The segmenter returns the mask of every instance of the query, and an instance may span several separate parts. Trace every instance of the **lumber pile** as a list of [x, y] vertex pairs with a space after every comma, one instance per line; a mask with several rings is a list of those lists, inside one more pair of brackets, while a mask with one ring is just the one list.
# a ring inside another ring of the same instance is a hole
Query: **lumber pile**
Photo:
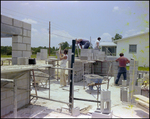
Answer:
[[136, 106], [140, 108], [144, 111], [148, 113], [149, 113], [149, 98], [146, 97], [142, 95], [132, 95], [135, 97], [136, 105]]

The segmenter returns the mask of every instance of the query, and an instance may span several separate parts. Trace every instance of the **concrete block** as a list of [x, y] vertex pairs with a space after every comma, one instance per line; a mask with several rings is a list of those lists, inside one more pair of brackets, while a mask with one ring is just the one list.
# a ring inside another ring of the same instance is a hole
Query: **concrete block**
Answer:
[[127, 86], [127, 80], [122, 80], [122, 86]]
[[23, 51], [21, 50], [26, 50], [26, 44], [18, 43], [12, 43], [12, 50], [14, 50], [21, 51], [19, 50]]
[[22, 36], [12, 36], [12, 44], [15, 43], [22, 43]]
[[41, 60], [41, 53], [39, 52], [37, 52], [36, 58], [37, 60]]
[[29, 51], [23, 51], [23, 57], [31, 57], [31, 52]]
[[101, 100], [101, 111], [103, 114], [107, 114], [111, 112], [111, 100], [104, 101], [106, 100]]
[[22, 96], [21, 98], [22, 95], [20, 94], [18, 95], [17, 96], [17, 101], [21, 101]]
[[128, 92], [127, 87], [121, 87], [120, 90], [120, 100], [126, 102], [128, 102]]
[[[12, 58], [13, 58], [16, 57], [15, 60], [17, 60], [17, 56], [18, 57], [22, 57], [23, 56], [23, 52], [21, 51], [12, 51]], [[18, 62], [16, 62], [16, 63], [17, 63]], [[13, 60], [13, 59], [12, 59], [12, 60]]]
[[[17, 57], [12, 57], [12, 65], [17, 65]], [[12, 52], [13, 52], [13, 51], [12, 50]]]
[[102, 89], [104, 90], [101, 90], [101, 102], [103, 100], [107, 101], [105, 100], [110, 100], [111, 94], [111, 92], [110, 91], [106, 89], [107, 90]]
[[30, 37], [31, 37], [31, 31], [29, 30], [27, 30], [27, 36]]
[[17, 19], [12, 19], [13, 23], [13, 27], [14, 26], [22, 28], [22, 21], [16, 20]]
[[12, 18], [2, 15], [1, 16], [1, 22], [9, 25], [12, 25]]
[[7, 33], [11, 35], [22, 35], [22, 28], [20, 28], [12, 26], [5, 24], [1, 23], [1, 32], [3, 33]]
[[76, 116], [75, 117], [80, 115], [80, 108], [78, 107], [74, 108], [72, 110], [72, 116]]
[[29, 64], [28, 61], [29, 58], [25, 57], [18, 57], [17, 62], [18, 65], [28, 65]]
[[30, 44], [26, 44], [26, 49], [27, 51], [31, 51], [31, 45]]
[[28, 35], [28, 30], [24, 29], [23, 30], [23, 36], [27, 37]]
[[31, 30], [31, 24], [23, 22], [22, 21], [23, 28], [29, 30]]
[[105, 114], [101, 113], [101, 112], [96, 111], [92, 113], [92, 118], [112, 118], [113, 111], [112, 113], [112, 110], [111, 113]]
[[23, 37], [23, 43], [30, 44], [31, 44], [31, 38], [27, 37]]

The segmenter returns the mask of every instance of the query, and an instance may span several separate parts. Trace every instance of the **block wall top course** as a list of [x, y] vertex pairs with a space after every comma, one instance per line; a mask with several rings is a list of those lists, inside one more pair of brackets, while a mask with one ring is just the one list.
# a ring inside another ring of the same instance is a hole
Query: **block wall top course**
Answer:
[[22, 21], [16, 20], [17, 19], [12, 19], [13, 23], [13, 27], [14, 26], [22, 28]]
[[1, 16], [1, 23], [8, 24], [8, 25], [12, 25], [13, 24], [12, 19], [12, 18], [2, 15]]
[[5, 24], [1, 23], [1, 33], [9, 34], [16, 35], [22, 35], [22, 28], [12, 26]]
[[22, 21], [22, 25], [24, 29], [31, 30], [31, 24], [23, 22]]

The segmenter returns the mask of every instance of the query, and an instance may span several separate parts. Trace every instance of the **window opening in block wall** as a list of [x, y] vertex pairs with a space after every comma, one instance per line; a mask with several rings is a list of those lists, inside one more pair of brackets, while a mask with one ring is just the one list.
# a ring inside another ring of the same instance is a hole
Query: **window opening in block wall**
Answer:
[[137, 53], [137, 45], [135, 44], [129, 44], [129, 53]]

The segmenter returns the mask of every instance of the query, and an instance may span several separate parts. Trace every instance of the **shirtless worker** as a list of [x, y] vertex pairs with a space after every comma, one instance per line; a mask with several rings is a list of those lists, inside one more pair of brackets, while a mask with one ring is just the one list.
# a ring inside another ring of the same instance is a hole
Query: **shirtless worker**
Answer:
[[83, 49], [88, 49], [90, 45], [90, 42], [88, 40], [82, 39], [76, 39], [76, 44], [79, 44], [81, 49], [82, 49], [82, 45], [84, 45]]

